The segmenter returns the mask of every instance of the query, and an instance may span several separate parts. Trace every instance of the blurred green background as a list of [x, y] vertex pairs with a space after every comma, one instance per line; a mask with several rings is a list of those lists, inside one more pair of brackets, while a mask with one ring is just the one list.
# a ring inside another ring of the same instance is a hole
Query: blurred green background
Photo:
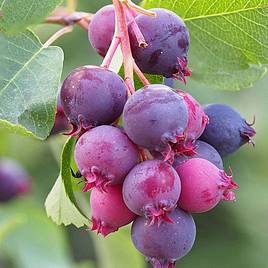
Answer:
[[[57, 177], [59, 170], [59, 155], [65, 137], [61, 136], [49, 138], [46, 142], [38, 141], [8, 133], [0, 129], [0, 156], [6, 156], [18, 160], [27, 170], [33, 179], [33, 193], [28, 197], [20, 198], [6, 205], [0, 205], [0, 228], [0, 247], [0, 268], [103, 268], [145, 268], [147, 264], [133, 247], [130, 240], [129, 227], [125, 228], [105, 239], [100, 238], [84, 229], [78, 229], [70, 227], [57, 226], [45, 215], [44, 202]], [[225, 160], [225, 167], [232, 166], [234, 173], [234, 178], [242, 188], [237, 192], [237, 203], [222, 203], [215, 209], [209, 213], [194, 216], [197, 227], [197, 235], [196, 242], [190, 254], [178, 263], [176, 267], [191, 268], [225, 267], [238, 268], [263, 268], [268, 267], [268, 167], [267, 159], [268, 145], [266, 140], [268, 131], [268, 74], [262, 80], [255, 84], [253, 88], [235, 92], [217, 91], [205, 88], [191, 81], [187, 84], [187, 90], [203, 104], [214, 102], [226, 103], [238, 109], [244, 117], [251, 121], [255, 115], [257, 120], [255, 125], [257, 132], [255, 149], [249, 145], [244, 146], [241, 150]], [[101, 59], [90, 46], [86, 32], [76, 26], [74, 32], [63, 37], [55, 43], [63, 48], [65, 56], [63, 79], [73, 68], [86, 64], [101, 64]], [[94, 12], [99, 8], [112, 1], [90, 1], [80, 0], [78, 10]], [[40, 25], [34, 29], [44, 42], [59, 26]]]

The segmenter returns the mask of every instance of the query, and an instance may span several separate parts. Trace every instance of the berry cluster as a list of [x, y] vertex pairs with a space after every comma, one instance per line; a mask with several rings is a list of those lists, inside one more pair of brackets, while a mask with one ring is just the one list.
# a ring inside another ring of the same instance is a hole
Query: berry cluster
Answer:
[[[175, 262], [187, 254], [192, 248], [196, 233], [195, 223], [190, 213], [199, 213], [211, 210], [222, 200], [235, 200], [234, 190], [239, 187], [232, 179], [232, 174], [227, 175], [223, 169], [222, 157], [237, 150], [243, 143], [252, 142], [251, 138], [255, 133], [254, 129], [235, 111], [227, 105], [214, 104], [203, 107], [189, 94], [181, 90], [175, 90], [168, 86], [159, 84], [147, 85], [128, 97], [128, 87], [119, 75], [104, 67], [90, 66], [83, 66], [72, 71], [63, 83], [61, 90], [61, 101], [63, 109], [73, 128], [69, 135], [79, 135], [75, 148], [75, 159], [79, 172], [85, 181], [84, 192], [91, 190], [90, 199], [92, 218], [92, 229], [105, 236], [132, 222], [132, 239], [135, 246], [155, 268], [175, 268]], [[132, 54], [137, 65], [142, 72], [176, 78], [185, 83], [185, 77], [190, 75], [187, 65], [187, 53], [189, 45], [189, 33], [184, 23], [176, 14], [164, 9], [151, 9], [158, 16], [152, 17], [134, 12], [129, 12], [127, 17]], [[92, 45], [101, 55], [105, 56], [112, 41], [115, 25], [115, 11], [113, 6], [106, 6], [95, 15], [89, 27], [89, 38]], [[141, 33], [148, 45], [138, 41]], [[122, 114], [122, 126], [118, 125]]]

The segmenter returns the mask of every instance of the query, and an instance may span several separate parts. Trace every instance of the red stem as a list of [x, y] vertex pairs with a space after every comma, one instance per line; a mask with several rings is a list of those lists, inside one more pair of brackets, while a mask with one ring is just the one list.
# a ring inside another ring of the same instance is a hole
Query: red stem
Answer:
[[128, 87], [131, 94], [133, 94], [135, 91], [133, 77], [134, 61], [131, 50], [129, 37], [127, 24], [125, 12], [123, 4], [118, 0], [113, 0], [116, 15], [118, 30], [118, 37], [120, 38], [121, 42], [121, 46], [123, 57], [124, 63], [124, 67], [125, 81]]
[[133, 14], [131, 9], [127, 9], [127, 19], [128, 17], [129, 24], [133, 31], [136, 37], [137, 41], [139, 45], [139, 47], [146, 48], [148, 45], [140, 29], [135, 20], [135, 18]]
[[114, 36], [111, 44], [103, 61], [101, 66], [105, 68], [109, 68], [110, 65], [116, 51], [120, 43], [120, 39], [117, 35], [117, 33], [116, 32]]
[[146, 77], [144, 75], [135, 62], [134, 63], [134, 70], [137, 75], [141, 81], [145, 86], [150, 85], [150, 83]]

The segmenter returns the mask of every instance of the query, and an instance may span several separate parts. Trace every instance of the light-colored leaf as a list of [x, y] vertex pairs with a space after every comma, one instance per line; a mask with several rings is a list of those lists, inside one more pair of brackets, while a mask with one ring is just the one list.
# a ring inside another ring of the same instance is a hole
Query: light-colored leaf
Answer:
[[78, 228], [89, 224], [89, 220], [87, 218], [83, 213], [79, 207], [76, 201], [73, 190], [72, 181], [71, 171], [70, 171], [73, 155], [73, 150], [75, 143], [76, 139], [71, 137], [65, 144], [62, 154], [61, 159], [61, 169], [60, 174], [46, 200], [45, 205], [48, 216], [58, 225], [62, 224], [67, 225], [73, 224]]
[[45, 204], [47, 215], [58, 225], [64, 224], [66, 226], [72, 224], [76, 226], [78, 228], [82, 227], [88, 223], [88, 220], [79, 212], [75, 206], [70, 200], [65, 191], [64, 185], [60, 176], [56, 181], [56, 182], [51, 191], [47, 197]]
[[185, 21], [189, 30], [191, 39], [190, 44], [189, 64], [193, 74], [191, 79], [195, 80], [210, 87], [228, 90], [238, 90], [242, 88], [250, 87], [256, 81], [264, 75], [266, 71], [266, 67], [261, 64], [268, 64], [268, 0], [240, 0], [236, 1], [230, 0], [168, 0], [144, 0], [143, 6], [147, 8], [158, 7], [166, 8], [175, 12]]
[[34, 34], [29, 31], [25, 32], [13, 37], [8, 37], [0, 33], [0, 126], [8, 129], [14, 132], [43, 139], [48, 136], [54, 123], [55, 110], [57, 94], [59, 86], [63, 63], [63, 51], [58, 47], [53, 47], [45, 48]]
[[0, 16], [0, 31], [2, 31], [11, 34], [15, 34], [24, 31], [28, 26], [32, 25], [37, 24], [43, 21], [45, 17], [49, 15], [56, 7], [58, 5], [63, 1], [61, 0], [44, 0], [40, 1], [32, 0], [0, 0], [0, 11], [2, 16]]

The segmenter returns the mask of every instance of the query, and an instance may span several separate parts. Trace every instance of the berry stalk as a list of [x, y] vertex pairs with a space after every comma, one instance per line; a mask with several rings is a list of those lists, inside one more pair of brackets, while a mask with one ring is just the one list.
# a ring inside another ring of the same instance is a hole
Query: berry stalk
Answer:
[[123, 56], [124, 66], [124, 71], [125, 81], [131, 94], [133, 94], [135, 91], [133, 77], [134, 61], [131, 50], [127, 24], [125, 12], [125, 9], [122, 3], [118, 0], [113, 0], [116, 16], [118, 31], [118, 37], [120, 38], [121, 42], [121, 47]]

